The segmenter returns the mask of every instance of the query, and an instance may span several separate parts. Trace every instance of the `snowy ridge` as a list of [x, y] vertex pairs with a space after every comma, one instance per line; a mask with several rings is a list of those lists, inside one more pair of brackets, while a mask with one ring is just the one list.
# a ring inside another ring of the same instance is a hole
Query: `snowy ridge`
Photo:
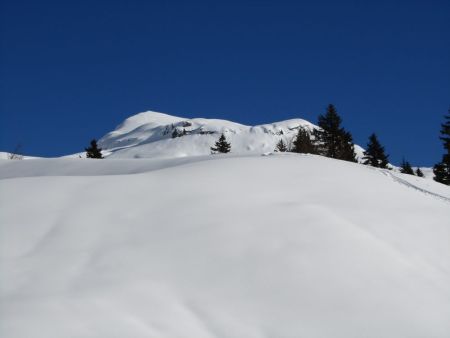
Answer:
[[[225, 120], [197, 118], [183, 118], [150, 111], [135, 115], [125, 120], [113, 131], [107, 134], [99, 140], [99, 145], [105, 150], [105, 154], [112, 158], [143, 158], [200, 156], [210, 154], [210, 148], [223, 132], [232, 145], [232, 152], [236, 154], [260, 154], [273, 151], [281, 138], [286, 144], [290, 145], [295, 137], [299, 128], [304, 128], [310, 131], [319, 127], [303, 119], [294, 119], [268, 124], [253, 126], [247, 126]], [[362, 148], [355, 145], [355, 150], [358, 156], [362, 157]]]
[[32, 156], [28, 156], [20, 154], [16, 154], [8, 152], [1, 152], [0, 150], [0, 160], [7, 160], [11, 159], [11, 156], [14, 155], [19, 158], [17, 158], [13, 160], [30, 159], [37, 159], [41, 157]]

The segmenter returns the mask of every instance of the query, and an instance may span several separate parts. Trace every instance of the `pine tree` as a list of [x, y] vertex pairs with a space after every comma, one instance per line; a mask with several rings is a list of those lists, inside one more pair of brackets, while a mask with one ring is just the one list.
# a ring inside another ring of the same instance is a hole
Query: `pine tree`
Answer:
[[424, 177], [424, 175], [420, 168], [417, 168], [415, 173], [417, 173], [415, 174], [419, 177]]
[[94, 138], [90, 143], [90, 147], [86, 148], [85, 149], [87, 158], [102, 159], [103, 157], [101, 151], [102, 149], [97, 147], [97, 142]]
[[215, 146], [210, 148], [212, 153], [226, 153], [230, 152], [231, 148], [231, 144], [227, 142], [225, 137], [224, 134], [222, 134], [219, 139], [220, 140], [216, 141]]
[[388, 162], [388, 157], [385, 153], [384, 147], [380, 144], [374, 132], [369, 138], [369, 141], [367, 145], [367, 149], [368, 150], [364, 151], [363, 164], [368, 165], [375, 167], [382, 168], [387, 168]]
[[287, 150], [287, 149], [286, 145], [282, 139], [279, 139], [281, 140], [277, 143], [276, 148], [275, 150], [281, 152], [286, 152]]
[[414, 172], [409, 162], [404, 160], [403, 158], [402, 163], [400, 168], [400, 172], [405, 174], [414, 175]]
[[349, 133], [351, 132], [343, 131], [340, 140], [341, 140], [340, 145], [338, 149], [338, 157], [336, 158], [343, 160], [351, 162], [357, 162], [356, 155], [354, 149], [354, 145], [352, 135]]
[[444, 154], [442, 157], [442, 161], [436, 164], [433, 169], [434, 175], [435, 175], [434, 180], [443, 184], [450, 185], [450, 108], [447, 115], [443, 117], [447, 120], [441, 125], [441, 134], [440, 138], [443, 142], [444, 150]]
[[335, 108], [331, 103], [327, 108], [326, 115], [319, 115], [318, 122], [320, 129], [313, 130], [316, 142], [316, 146], [319, 154], [332, 158], [355, 162], [356, 162], [356, 155], [354, 151], [354, 146], [351, 134], [340, 126], [342, 121]]
[[317, 150], [312, 141], [311, 138], [310, 134], [305, 128], [299, 127], [297, 135], [293, 143], [292, 152], [301, 153], [317, 154]]

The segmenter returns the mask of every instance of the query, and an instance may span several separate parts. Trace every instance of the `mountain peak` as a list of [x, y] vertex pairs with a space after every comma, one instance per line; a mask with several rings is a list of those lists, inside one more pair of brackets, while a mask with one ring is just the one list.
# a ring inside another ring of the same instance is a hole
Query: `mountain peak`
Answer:
[[273, 151], [280, 139], [289, 144], [293, 141], [300, 127], [305, 128], [311, 131], [318, 127], [308, 121], [299, 118], [253, 126], [249, 126], [227, 120], [200, 118], [185, 118], [152, 111], [148, 111], [137, 114], [126, 119], [113, 131], [101, 138], [99, 142], [102, 148], [115, 158], [168, 157], [177, 157], [206, 155], [210, 154], [210, 147], [223, 132], [232, 145], [232, 152], [241, 154], [250, 153], [264, 153]]

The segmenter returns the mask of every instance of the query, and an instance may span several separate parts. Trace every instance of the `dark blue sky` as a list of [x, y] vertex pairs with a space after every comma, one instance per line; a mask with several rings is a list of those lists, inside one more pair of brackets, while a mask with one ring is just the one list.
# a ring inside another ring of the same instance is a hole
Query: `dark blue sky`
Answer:
[[229, 119], [246, 124], [257, 124], [298, 117], [315, 122], [328, 103], [334, 103], [357, 144], [365, 145], [369, 134], [375, 131], [391, 156], [391, 162], [398, 163], [404, 155], [412, 164], [428, 166], [440, 160], [443, 149], [438, 138], [439, 126], [450, 105], [450, 0], [398, 1], [168, 1], [45, 1], [0, 0], [1, 63], [0, 74], [0, 150], [12, 150], [17, 143], [22, 143], [24, 152], [31, 155], [54, 156], [81, 151], [92, 137], [99, 138], [128, 116], [146, 110], [154, 110], [189, 117], [209, 117]]

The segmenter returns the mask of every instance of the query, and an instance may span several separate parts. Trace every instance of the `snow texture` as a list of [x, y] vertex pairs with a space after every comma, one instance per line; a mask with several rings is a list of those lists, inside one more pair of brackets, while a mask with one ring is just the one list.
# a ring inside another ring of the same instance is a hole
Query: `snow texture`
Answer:
[[[118, 131], [108, 134], [101, 142], [113, 152], [109, 159], [39, 159], [23, 161], [0, 160], [0, 338], [64, 338], [76, 337], [103, 338], [144, 337], [167, 338], [289, 337], [376, 338], [450, 338], [450, 189], [433, 181], [318, 156], [294, 154], [192, 156], [168, 159], [117, 159], [143, 154], [150, 140], [135, 130], [144, 126], [154, 130], [152, 117], [145, 114], [138, 119], [127, 120]], [[263, 127], [248, 127], [230, 124], [228, 136], [249, 133], [264, 133]], [[201, 155], [198, 148], [179, 147], [173, 150], [174, 154]], [[177, 142], [184, 137], [200, 137], [206, 135], [191, 135], [152, 142], [152, 148], [163, 142]], [[183, 122], [174, 118], [167, 118], [167, 124]], [[197, 129], [202, 122], [195, 118], [192, 122]], [[120, 144], [137, 147], [119, 150]]]

